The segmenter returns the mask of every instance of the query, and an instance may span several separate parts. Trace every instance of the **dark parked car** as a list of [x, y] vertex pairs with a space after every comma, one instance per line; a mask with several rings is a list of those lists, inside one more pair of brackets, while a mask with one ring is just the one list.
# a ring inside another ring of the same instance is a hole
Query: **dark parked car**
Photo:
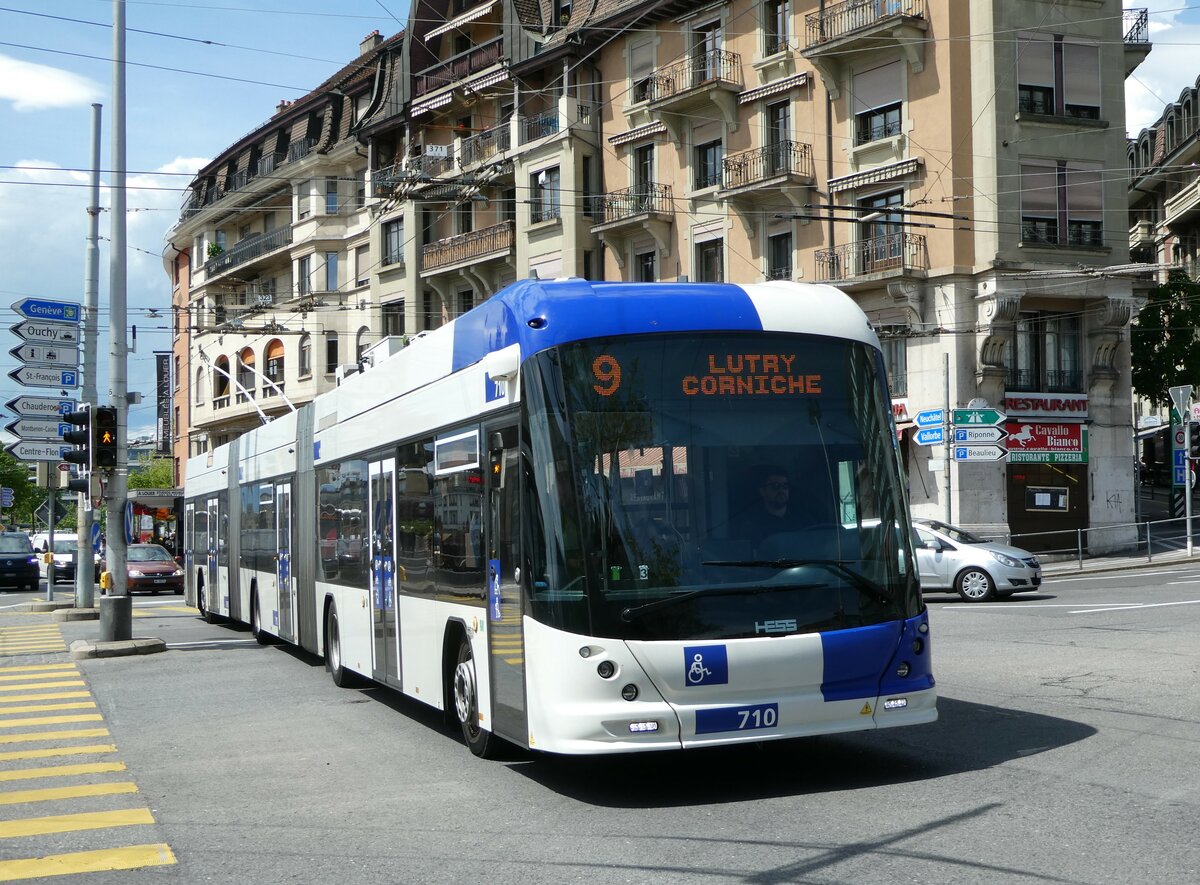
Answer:
[[18, 532], [2, 532], [0, 536], [0, 587], [14, 587], [35, 592], [39, 589], [40, 570], [38, 558], [27, 534]]
[[169, 590], [177, 594], [184, 593], [184, 571], [165, 548], [156, 544], [134, 544], [127, 547], [127, 588], [129, 592], [140, 591], [150, 591], [155, 593]]

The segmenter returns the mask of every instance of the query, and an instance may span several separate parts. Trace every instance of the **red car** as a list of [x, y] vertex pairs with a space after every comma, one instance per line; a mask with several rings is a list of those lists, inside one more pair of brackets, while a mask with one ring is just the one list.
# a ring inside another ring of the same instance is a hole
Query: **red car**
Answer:
[[137, 591], [171, 591], [180, 596], [184, 591], [184, 571], [165, 548], [156, 544], [134, 544], [127, 547], [127, 588], [130, 593]]

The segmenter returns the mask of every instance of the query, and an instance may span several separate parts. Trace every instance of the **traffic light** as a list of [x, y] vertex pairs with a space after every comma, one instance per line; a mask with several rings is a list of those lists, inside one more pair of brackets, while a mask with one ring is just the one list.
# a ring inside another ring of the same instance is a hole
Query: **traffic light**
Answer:
[[1200, 423], [1192, 421], [1188, 425], [1188, 458], [1192, 460], [1200, 460]]
[[94, 411], [94, 415], [92, 423], [93, 439], [93, 469], [100, 470], [117, 468], [117, 411], [115, 407], [96, 407]]
[[65, 430], [62, 434], [63, 441], [76, 447], [72, 450], [64, 453], [63, 459], [68, 462], [80, 465], [80, 473], [90, 472], [92, 468], [92, 414], [90, 405], [85, 404], [81, 409], [67, 413], [63, 417], [64, 422], [80, 429]]

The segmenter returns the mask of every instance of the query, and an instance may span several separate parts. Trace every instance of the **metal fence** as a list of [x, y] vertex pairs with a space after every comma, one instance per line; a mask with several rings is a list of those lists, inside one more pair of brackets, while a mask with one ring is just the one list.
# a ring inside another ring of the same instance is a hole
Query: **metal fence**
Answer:
[[[1156, 553], [1161, 556], [1169, 550], [1168, 544], [1176, 543], [1181, 547], [1185, 547], [1188, 533], [1186, 517], [1122, 523], [1052, 531], [993, 535], [993, 539], [1036, 552], [1040, 557], [1051, 556], [1074, 559], [1082, 570], [1084, 561], [1100, 558], [1144, 559], [1148, 562], [1154, 562], [1156, 542], [1161, 547]], [[1200, 517], [1193, 517], [1193, 527], [1200, 525]]]

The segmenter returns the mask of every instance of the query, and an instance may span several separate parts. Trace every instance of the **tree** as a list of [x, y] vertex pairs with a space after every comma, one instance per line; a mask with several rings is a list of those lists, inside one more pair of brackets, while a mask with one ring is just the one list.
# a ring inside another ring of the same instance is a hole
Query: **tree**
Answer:
[[1200, 337], [1196, 336], [1200, 323], [1200, 286], [1181, 271], [1172, 270], [1166, 282], [1152, 290], [1148, 300], [1131, 329], [1132, 386], [1136, 394], [1159, 406], [1171, 406], [1169, 388], [1182, 384], [1200, 385]]
[[40, 489], [29, 479], [29, 465], [18, 460], [6, 451], [0, 450], [0, 485], [14, 489], [14, 507], [9, 511], [12, 521], [26, 525], [32, 524], [32, 511], [45, 500], [46, 494], [44, 490]]
[[130, 471], [128, 479], [128, 489], [166, 489], [174, 487], [174, 466], [172, 458], [150, 458], [141, 461]]

